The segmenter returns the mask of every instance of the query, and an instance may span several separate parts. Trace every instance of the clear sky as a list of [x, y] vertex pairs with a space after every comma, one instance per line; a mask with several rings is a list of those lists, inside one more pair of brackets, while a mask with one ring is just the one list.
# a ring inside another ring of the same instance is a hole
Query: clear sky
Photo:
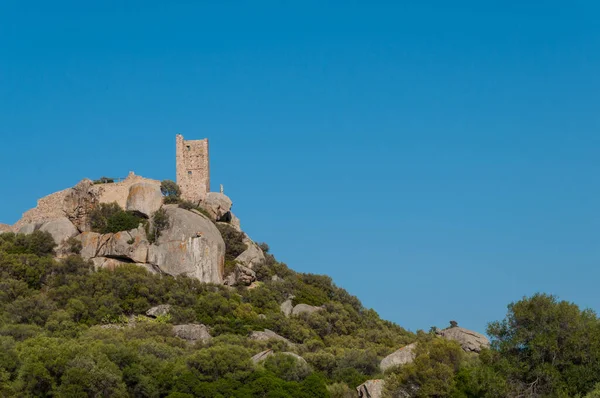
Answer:
[[456, 320], [463, 326], [484, 332], [487, 322], [504, 317], [508, 303], [540, 290], [600, 311], [600, 72], [600, 4], [596, 1], [208, 1], [41, 1], [1, 0], [0, 5], [0, 222], [12, 223], [40, 197], [73, 185], [84, 177], [125, 176], [130, 170], [155, 179], [175, 179], [175, 133], [182, 133], [188, 139], [210, 138], [213, 191], [223, 184], [245, 229], [254, 240], [268, 242], [277, 258], [299, 271], [326, 274], [384, 317], [414, 331]]

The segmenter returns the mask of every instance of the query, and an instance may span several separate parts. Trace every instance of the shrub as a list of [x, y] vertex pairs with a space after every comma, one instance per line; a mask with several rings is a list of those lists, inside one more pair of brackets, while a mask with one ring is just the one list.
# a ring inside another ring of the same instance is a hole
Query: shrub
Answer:
[[163, 180], [161, 183], [161, 189], [160, 187], [162, 193], [165, 197], [165, 203], [178, 203], [180, 199], [181, 191], [178, 185], [174, 181], [170, 180]]
[[170, 223], [168, 215], [166, 211], [162, 208], [156, 211], [152, 217], [152, 226], [150, 231], [148, 234], [148, 239], [150, 243], [154, 243], [160, 236], [163, 231], [168, 228]]
[[140, 223], [144, 221], [144, 218], [132, 212], [128, 212], [124, 210], [115, 202], [111, 203], [102, 203], [93, 210], [90, 214], [90, 218], [92, 231], [100, 233], [114, 233], [134, 229], [138, 227]]
[[97, 180], [94, 180], [93, 183], [96, 184], [101, 184], [110, 183], [114, 183], [114, 179], [113, 178], [105, 177], [104, 176]]
[[218, 223], [217, 226], [222, 236], [226, 246], [226, 250], [225, 259], [232, 261], [236, 258], [246, 250], [247, 250], [247, 245], [243, 242], [244, 234], [238, 231], [234, 228], [228, 224]]
[[72, 254], [80, 254], [82, 249], [82, 242], [79, 240], [73, 237], [72, 237], [67, 240], [67, 242], [68, 252]]

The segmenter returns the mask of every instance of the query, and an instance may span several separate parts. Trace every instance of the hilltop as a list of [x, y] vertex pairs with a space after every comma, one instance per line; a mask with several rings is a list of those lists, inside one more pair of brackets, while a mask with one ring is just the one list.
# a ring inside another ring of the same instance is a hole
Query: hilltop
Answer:
[[[486, 336], [462, 328], [453, 320], [448, 328], [413, 332], [387, 321], [324, 275], [297, 273], [271, 255], [268, 244], [255, 242], [243, 231], [240, 220], [232, 211], [232, 200], [222, 192], [204, 192], [197, 201], [186, 200], [176, 182], [151, 180], [131, 173], [124, 181], [84, 179], [73, 187], [45, 196], [13, 226], [2, 225], [0, 240], [0, 396], [255, 397], [452, 397], [573, 396], [590, 392], [600, 380], [600, 324], [595, 314], [547, 295], [536, 295], [511, 305], [506, 320], [490, 324], [491, 345]], [[415, 303], [398, 303], [400, 313], [403, 306]]]

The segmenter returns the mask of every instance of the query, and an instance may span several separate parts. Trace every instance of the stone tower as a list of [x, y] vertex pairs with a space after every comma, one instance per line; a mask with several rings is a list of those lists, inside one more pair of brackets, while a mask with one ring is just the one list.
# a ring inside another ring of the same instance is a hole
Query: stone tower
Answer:
[[182, 199], [197, 203], [205, 198], [210, 189], [209, 151], [208, 144], [208, 139], [196, 140], [184, 140], [183, 136], [179, 134], [176, 137], [176, 181], [181, 190], [181, 195]]

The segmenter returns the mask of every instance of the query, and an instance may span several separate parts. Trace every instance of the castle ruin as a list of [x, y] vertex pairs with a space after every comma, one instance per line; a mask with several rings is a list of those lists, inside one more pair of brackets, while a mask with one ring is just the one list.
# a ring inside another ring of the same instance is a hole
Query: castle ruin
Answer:
[[208, 139], [196, 140], [184, 140], [183, 136], [179, 134], [176, 137], [176, 183], [180, 186], [182, 199], [197, 203], [204, 199], [210, 190], [210, 181], [209, 158]]

